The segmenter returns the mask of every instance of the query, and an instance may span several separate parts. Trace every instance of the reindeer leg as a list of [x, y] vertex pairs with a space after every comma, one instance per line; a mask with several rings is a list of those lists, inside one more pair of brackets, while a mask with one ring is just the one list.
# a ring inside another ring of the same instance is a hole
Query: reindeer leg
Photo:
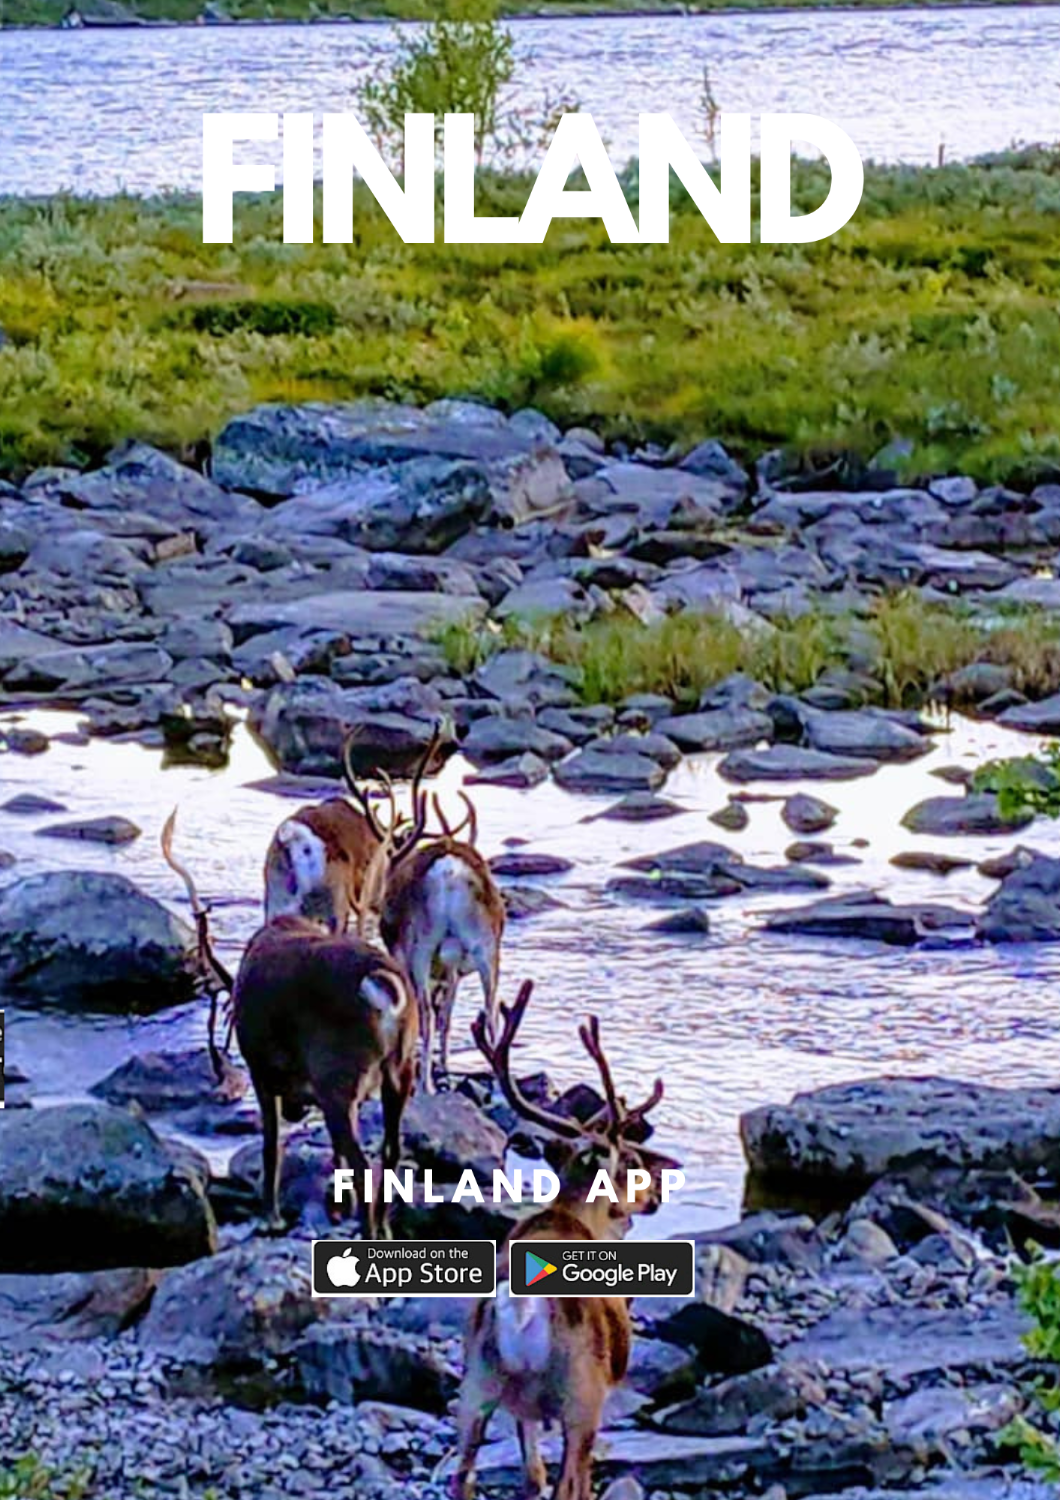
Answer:
[[592, 1500], [592, 1469], [593, 1449], [602, 1414], [602, 1398], [591, 1403], [578, 1402], [574, 1410], [565, 1412], [562, 1421], [564, 1446], [561, 1475], [552, 1500]]
[[533, 1421], [518, 1421], [517, 1428], [525, 1475], [525, 1500], [536, 1500], [543, 1494], [547, 1484], [547, 1472], [538, 1448], [538, 1425]]
[[[366, 1214], [363, 1191], [364, 1174], [370, 1167], [357, 1137], [353, 1122], [353, 1101], [333, 1091], [323, 1094], [321, 1101], [324, 1117], [332, 1144], [335, 1168], [345, 1165], [355, 1172], [355, 1192], [361, 1217], [368, 1221], [368, 1237], [373, 1239], [370, 1204]], [[329, 1215], [340, 1207], [328, 1201]]]
[[435, 1015], [432, 995], [428, 994], [426, 1001], [420, 1005], [420, 1026], [422, 1037], [422, 1055], [421, 1078], [423, 1088], [426, 1093], [433, 1094], [435, 1090], [432, 1065], [433, 1037]]
[[459, 1459], [457, 1469], [451, 1481], [450, 1490], [451, 1500], [474, 1500], [474, 1467], [477, 1454], [484, 1440], [488, 1423], [498, 1403], [498, 1398], [484, 1390], [483, 1371], [469, 1367], [461, 1388], [457, 1418]]
[[281, 1163], [279, 1145], [280, 1098], [255, 1085], [263, 1129], [263, 1204], [266, 1226], [268, 1232], [284, 1232], [285, 1225], [279, 1206], [280, 1171]]
[[435, 1002], [437, 1010], [439, 1033], [439, 1054], [441, 1075], [447, 1080], [449, 1076], [449, 1045], [452, 1013], [456, 995], [457, 981], [454, 975], [448, 973], [439, 988]]

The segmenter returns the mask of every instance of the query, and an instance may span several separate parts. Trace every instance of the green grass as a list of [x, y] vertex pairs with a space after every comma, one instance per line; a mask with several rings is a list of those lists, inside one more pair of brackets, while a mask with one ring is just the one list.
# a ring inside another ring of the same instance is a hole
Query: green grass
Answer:
[[[826, 670], [856, 671], [864, 684], [865, 701], [888, 707], [925, 706], [940, 680], [973, 662], [988, 661], [1011, 668], [1015, 685], [1035, 696], [1060, 690], [1060, 621], [1035, 609], [1015, 615], [1002, 626], [987, 626], [959, 607], [926, 604], [915, 592], [878, 597], [861, 617], [813, 613], [751, 632], [717, 616], [684, 612], [646, 626], [624, 614], [577, 627], [564, 619], [506, 622], [504, 629], [452, 622], [435, 637], [452, 671], [466, 676], [494, 652], [509, 646], [528, 646], [562, 665], [576, 668], [583, 702], [616, 704], [635, 693], [661, 693], [687, 708], [705, 692], [730, 674], [744, 672], [775, 692], [799, 693], [814, 685]], [[953, 696], [954, 707], [969, 706]]]
[[[575, 16], [710, 13], [787, 9], [840, 9], [923, 8], [951, 4], [953, 0], [726, 0], [717, 4], [680, 0], [501, 0], [498, 13], [507, 19], [522, 16]], [[406, 18], [412, 8], [402, 0], [219, 0], [214, 7], [233, 20], [325, 21], [332, 19], [377, 20]], [[204, 0], [81, 0], [80, 9], [86, 16], [112, 17], [116, 14], [152, 22], [193, 23], [204, 10]], [[0, 0], [0, 27], [57, 26], [70, 8], [71, 0]], [[957, 0], [963, 4], [1023, 3], [1027, 0]], [[1057, 4], [1057, 0], [1031, 0], [1031, 3]]]
[[[179, 452], [256, 402], [347, 398], [370, 393], [417, 401], [469, 393], [512, 409], [531, 402], [563, 424], [582, 422], [633, 441], [720, 437], [745, 458], [779, 445], [811, 463], [846, 458], [848, 473], [896, 436], [913, 442], [910, 473], [955, 471], [1020, 480], [1060, 467], [1060, 152], [1042, 152], [942, 170], [869, 168], [862, 207], [839, 236], [816, 245], [720, 246], [687, 199], [674, 210], [670, 245], [612, 245], [596, 223], [561, 220], [542, 246], [405, 246], [365, 194], [357, 202], [353, 245], [284, 246], [278, 199], [242, 202], [233, 246], [203, 245], [197, 199], [0, 201], [0, 473], [19, 475], [40, 462], [95, 462], [119, 439], [135, 435]], [[518, 212], [529, 184], [504, 179], [483, 184], [479, 212]], [[828, 186], [823, 170], [807, 165], [796, 173], [796, 200], [805, 209], [820, 201]], [[635, 204], [635, 172], [626, 181]]]

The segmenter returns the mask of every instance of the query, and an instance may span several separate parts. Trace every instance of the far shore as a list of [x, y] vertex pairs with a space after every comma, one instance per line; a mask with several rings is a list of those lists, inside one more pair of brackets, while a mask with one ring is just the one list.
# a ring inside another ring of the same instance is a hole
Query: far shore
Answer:
[[[84, 30], [168, 29], [191, 26], [396, 24], [413, 19], [404, 14], [401, 0], [323, 15], [276, 14], [276, 7], [265, 0], [261, 13], [255, 13], [254, 0], [240, 6], [240, 15], [225, 14], [222, 5], [198, 0], [170, 0], [170, 15], [153, 14], [158, 0], [134, 0], [129, 4], [106, 0], [106, 11], [94, 13], [91, 5], [83, 11], [60, 0], [16, 0], [0, 7], [0, 31], [55, 29]], [[782, 14], [829, 11], [838, 13], [1006, 8], [1054, 8], [1060, 0], [863, 0], [775, 0], [738, 0], [722, 5], [704, 5], [675, 0], [635, 0], [629, 6], [580, 4], [575, 0], [539, 0], [538, 4], [502, 6], [503, 21], [544, 21], [560, 19], [612, 20], [670, 16], [691, 17], [739, 15], [763, 12]], [[293, 11], [302, 0], [292, 0]]]

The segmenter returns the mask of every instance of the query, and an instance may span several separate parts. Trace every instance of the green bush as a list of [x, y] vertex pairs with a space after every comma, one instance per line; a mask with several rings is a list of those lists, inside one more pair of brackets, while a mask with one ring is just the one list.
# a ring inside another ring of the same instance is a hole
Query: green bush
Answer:
[[[1032, 1319], [1032, 1328], [1024, 1337], [1024, 1343], [1032, 1357], [1054, 1366], [1060, 1366], [1060, 1270], [1054, 1262], [1047, 1262], [1039, 1256], [1026, 1265], [1017, 1265], [1014, 1270], [1020, 1304]], [[1051, 1418], [1060, 1411], [1060, 1385], [1055, 1374], [1035, 1382], [1034, 1393], [1046, 1425], [1038, 1425], [1026, 1416], [1018, 1417], [1006, 1430], [1004, 1435], [1008, 1442], [1017, 1447], [1026, 1466], [1049, 1481], [1060, 1482], [1060, 1447]]]

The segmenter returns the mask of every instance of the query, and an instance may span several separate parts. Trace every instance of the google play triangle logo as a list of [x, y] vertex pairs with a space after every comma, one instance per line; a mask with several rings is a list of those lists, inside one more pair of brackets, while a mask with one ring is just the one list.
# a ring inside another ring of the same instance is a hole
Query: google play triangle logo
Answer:
[[528, 1287], [557, 1271], [558, 1267], [550, 1263], [531, 1252], [527, 1250], [525, 1271], [526, 1277], [526, 1283]]

